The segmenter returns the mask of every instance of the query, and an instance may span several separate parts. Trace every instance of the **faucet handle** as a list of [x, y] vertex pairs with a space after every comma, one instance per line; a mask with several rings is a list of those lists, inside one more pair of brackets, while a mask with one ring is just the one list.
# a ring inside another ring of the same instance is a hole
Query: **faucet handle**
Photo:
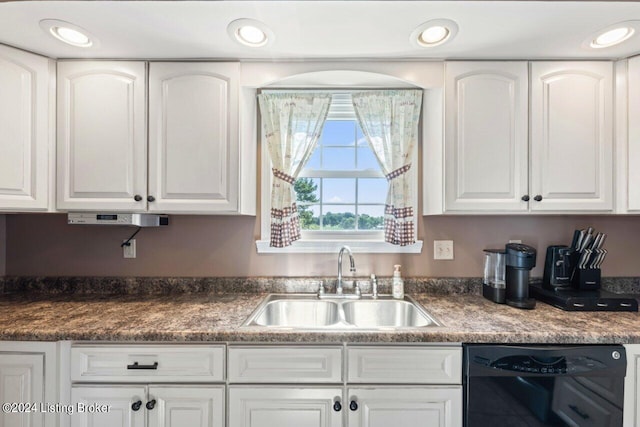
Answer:
[[354, 294], [357, 296], [361, 296], [361, 290], [359, 285], [357, 281], [354, 286]]
[[323, 295], [325, 294], [325, 290], [324, 283], [323, 281], [319, 281], [318, 295]]

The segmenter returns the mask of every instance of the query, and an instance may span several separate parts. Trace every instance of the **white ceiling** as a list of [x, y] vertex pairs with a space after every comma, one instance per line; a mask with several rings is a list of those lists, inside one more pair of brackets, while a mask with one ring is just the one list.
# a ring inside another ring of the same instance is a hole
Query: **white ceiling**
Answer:
[[[168, 1], [28, 1], [0, 3], [0, 42], [56, 58], [122, 58], [167, 59], [195, 58], [228, 59], [410, 58], [441, 59], [549, 59], [623, 58], [640, 53], [640, 22], [635, 35], [623, 44], [600, 50], [583, 48], [582, 43], [600, 29], [622, 21], [640, 20], [640, 2], [484, 1]], [[440, 18], [452, 19], [459, 25], [459, 33], [451, 42], [430, 49], [414, 47], [409, 40], [410, 33], [423, 22]], [[275, 34], [274, 42], [263, 48], [245, 47], [230, 39], [226, 31], [228, 23], [239, 18], [251, 18], [264, 22]], [[86, 49], [68, 46], [48, 35], [37, 25], [41, 19], [57, 19], [67, 21], [86, 29], [99, 39], [99, 45]]]

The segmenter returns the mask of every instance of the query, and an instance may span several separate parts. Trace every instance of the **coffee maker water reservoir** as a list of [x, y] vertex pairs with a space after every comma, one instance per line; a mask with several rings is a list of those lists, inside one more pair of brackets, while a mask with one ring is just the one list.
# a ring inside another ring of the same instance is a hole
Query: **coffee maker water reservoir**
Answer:
[[511, 306], [519, 308], [529, 309], [533, 309], [536, 303], [535, 299], [529, 297], [529, 278], [531, 269], [536, 266], [536, 249], [528, 245], [511, 243], [506, 245], [506, 259], [505, 263], [506, 267], [505, 282], [506, 280], [506, 303]]

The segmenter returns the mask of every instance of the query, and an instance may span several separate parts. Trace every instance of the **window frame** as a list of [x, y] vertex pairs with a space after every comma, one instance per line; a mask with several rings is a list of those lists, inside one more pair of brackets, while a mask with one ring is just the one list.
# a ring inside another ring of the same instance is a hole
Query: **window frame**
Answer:
[[[414, 182], [413, 190], [414, 224], [414, 237], [416, 241], [413, 245], [401, 246], [390, 244], [384, 241], [384, 230], [333, 230], [329, 231], [317, 230], [301, 230], [301, 238], [288, 247], [278, 248], [269, 246], [270, 242], [270, 218], [272, 177], [270, 160], [266, 142], [263, 136], [262, 129], [258, 126], [258, 137], [260, 144], [259, 150], [261, 154], [260, 194], [261, 202], [260, 240], [256, 241], [257, 253], [336, 253], [344, 244], [349, 245], [352, 250], [357, 253], [422, 253], [423, 242], [417, 239], [417, 231], [420, 217], [418, 213], [418, 178], [417, 167], [413, 167], [408, 172]], [[353, 120], [353, 113], [343, 106], [345, 97], [337, 96], [338, 101], [335, 106], [333, 98], [328, 120]], [[328, 89], [296, 89], [275, 88], [258, 91], [258, 93], [265, 91], [278, 92], [286, 91], [317, 92], [329, 92], [333, 94], [349, 93], [367, 89], [345, 88], [332, 90]], [[313, 179], [319, 175], [330, 175], [325, 178], [338, 178], [343, 177], [354, 178], [352, 173], [339, 171], [314, 170]], [[377, 178], [384, 177], [383, 171], [364, 170], [358, 172], [359, 178]], [[414, 148], [415, 166], [419, 163], [418, 156], [421, 137]], [[312, 177], [303, 171], [299, 177]], [[384, 90], [379, 87], [373, 90]]]

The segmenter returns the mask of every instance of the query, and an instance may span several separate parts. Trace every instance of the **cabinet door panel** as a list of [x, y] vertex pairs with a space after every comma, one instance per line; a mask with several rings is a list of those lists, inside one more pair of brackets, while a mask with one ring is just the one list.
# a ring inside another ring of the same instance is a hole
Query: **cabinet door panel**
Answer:
[[237, 108], [239, 63], [153, 63], [150, 67], [149, 97], [150, 101], [149, 194], [155, 197], [155, 201], [149, 205], [149, 210], [167, 212], [196, 212], [209, 213], [219, 211], [236, 211], [238, 202], [237, 181], [238, 142], [237, 137]]
[[49, 198], [48, 194], [49, 170], [48, 160], [50, 139], [49, 130], [49, 59], [7, 47], [0, 45], [0, 143], [0, 210], [45, 210], [48, 206]]
[[459, 385], [455, 387], [432, 387], [410, 388], [379, 387], [375, 388], [352, 388], [348, 390], [349, 402], [354, 401], [358, 406], [356, 410], [348, 409], [348, 421], [349, 427], [382, 427], [395, 426], [430, 427], [462, 427], [462, 389]]
[[527, 101], [528, 81], [527, 62], [452, 62], [446, 64], [445, 88], [446, 92], [446, 155], [446, 211], [526, 211], [529, 205], [520, 198], [528, 192], [528, 157], [527, 146], [528, 118]]
[[165, 386], [163, 387], [149, 387], [149, 400], [155, 399], [157, 403], [155, 408], [149, 411], [149, 422], [148, 427], [224, 427], [224, 386], [210, 387], [175, 387]]
[[629, 58], [628, 65], [628, 150], [626, 159], [627, 163], [627, 180], [628, 202], [627, 209], [631, 211], [640, 211], [640, 120], [636, 120], [640, 115], [640, 57]]
[[341, 426], [342, 411], [346, 411], [346, 407], [339, 411], [334, 411], [333, 406], [335, 400], [342, 398], [342, 388], [305, 388], [283, 387], [247, 388], [230, 386], [229, 391], [229, 427], [337, 427]]
[[[7, 355], [0, 355], [0, 403], [39, 403], [44, 402], [44, 355]], [[5, 427], [43, 427], [43, 413], [39, 411], [32, 412], [0, 413], [0, 426]]]
[[[145, 102], [146, 78], [145, 63], [138, 62], [59, 62], [58, 70], [58, 208], [73, 210], [96, 210], [100, 209], [140, 211], [145, 209], [146, 183], [146, 125]], [[143, 201], [134, 201], [134, 195], [142, 195]]]
[[612, 64], [607, 62], [553, 62], [536, 62], [531, 65], [532, 90], [531, 95], [531, 166], [531, 194], [542, 196], [542, 201], [531, 201], [531, 210], [589, 210], [608, 211], [613, 209], [612, 116]]
[[[71, 427], [145, 427], [145, 415], [146, 391], [144, 387], [125, 387], [102, 385], [91, 387], [73, 387], [71, 393], [72, 405], [76, 408], [80, 405], [108, 405], [109, 410], [105, 412], [93, 412], [87, 411], [75, 413], [71, 416]], [[142, 406], [136, 411], [132, 410], [132, 404], [137, 401], [142, 401]]]

